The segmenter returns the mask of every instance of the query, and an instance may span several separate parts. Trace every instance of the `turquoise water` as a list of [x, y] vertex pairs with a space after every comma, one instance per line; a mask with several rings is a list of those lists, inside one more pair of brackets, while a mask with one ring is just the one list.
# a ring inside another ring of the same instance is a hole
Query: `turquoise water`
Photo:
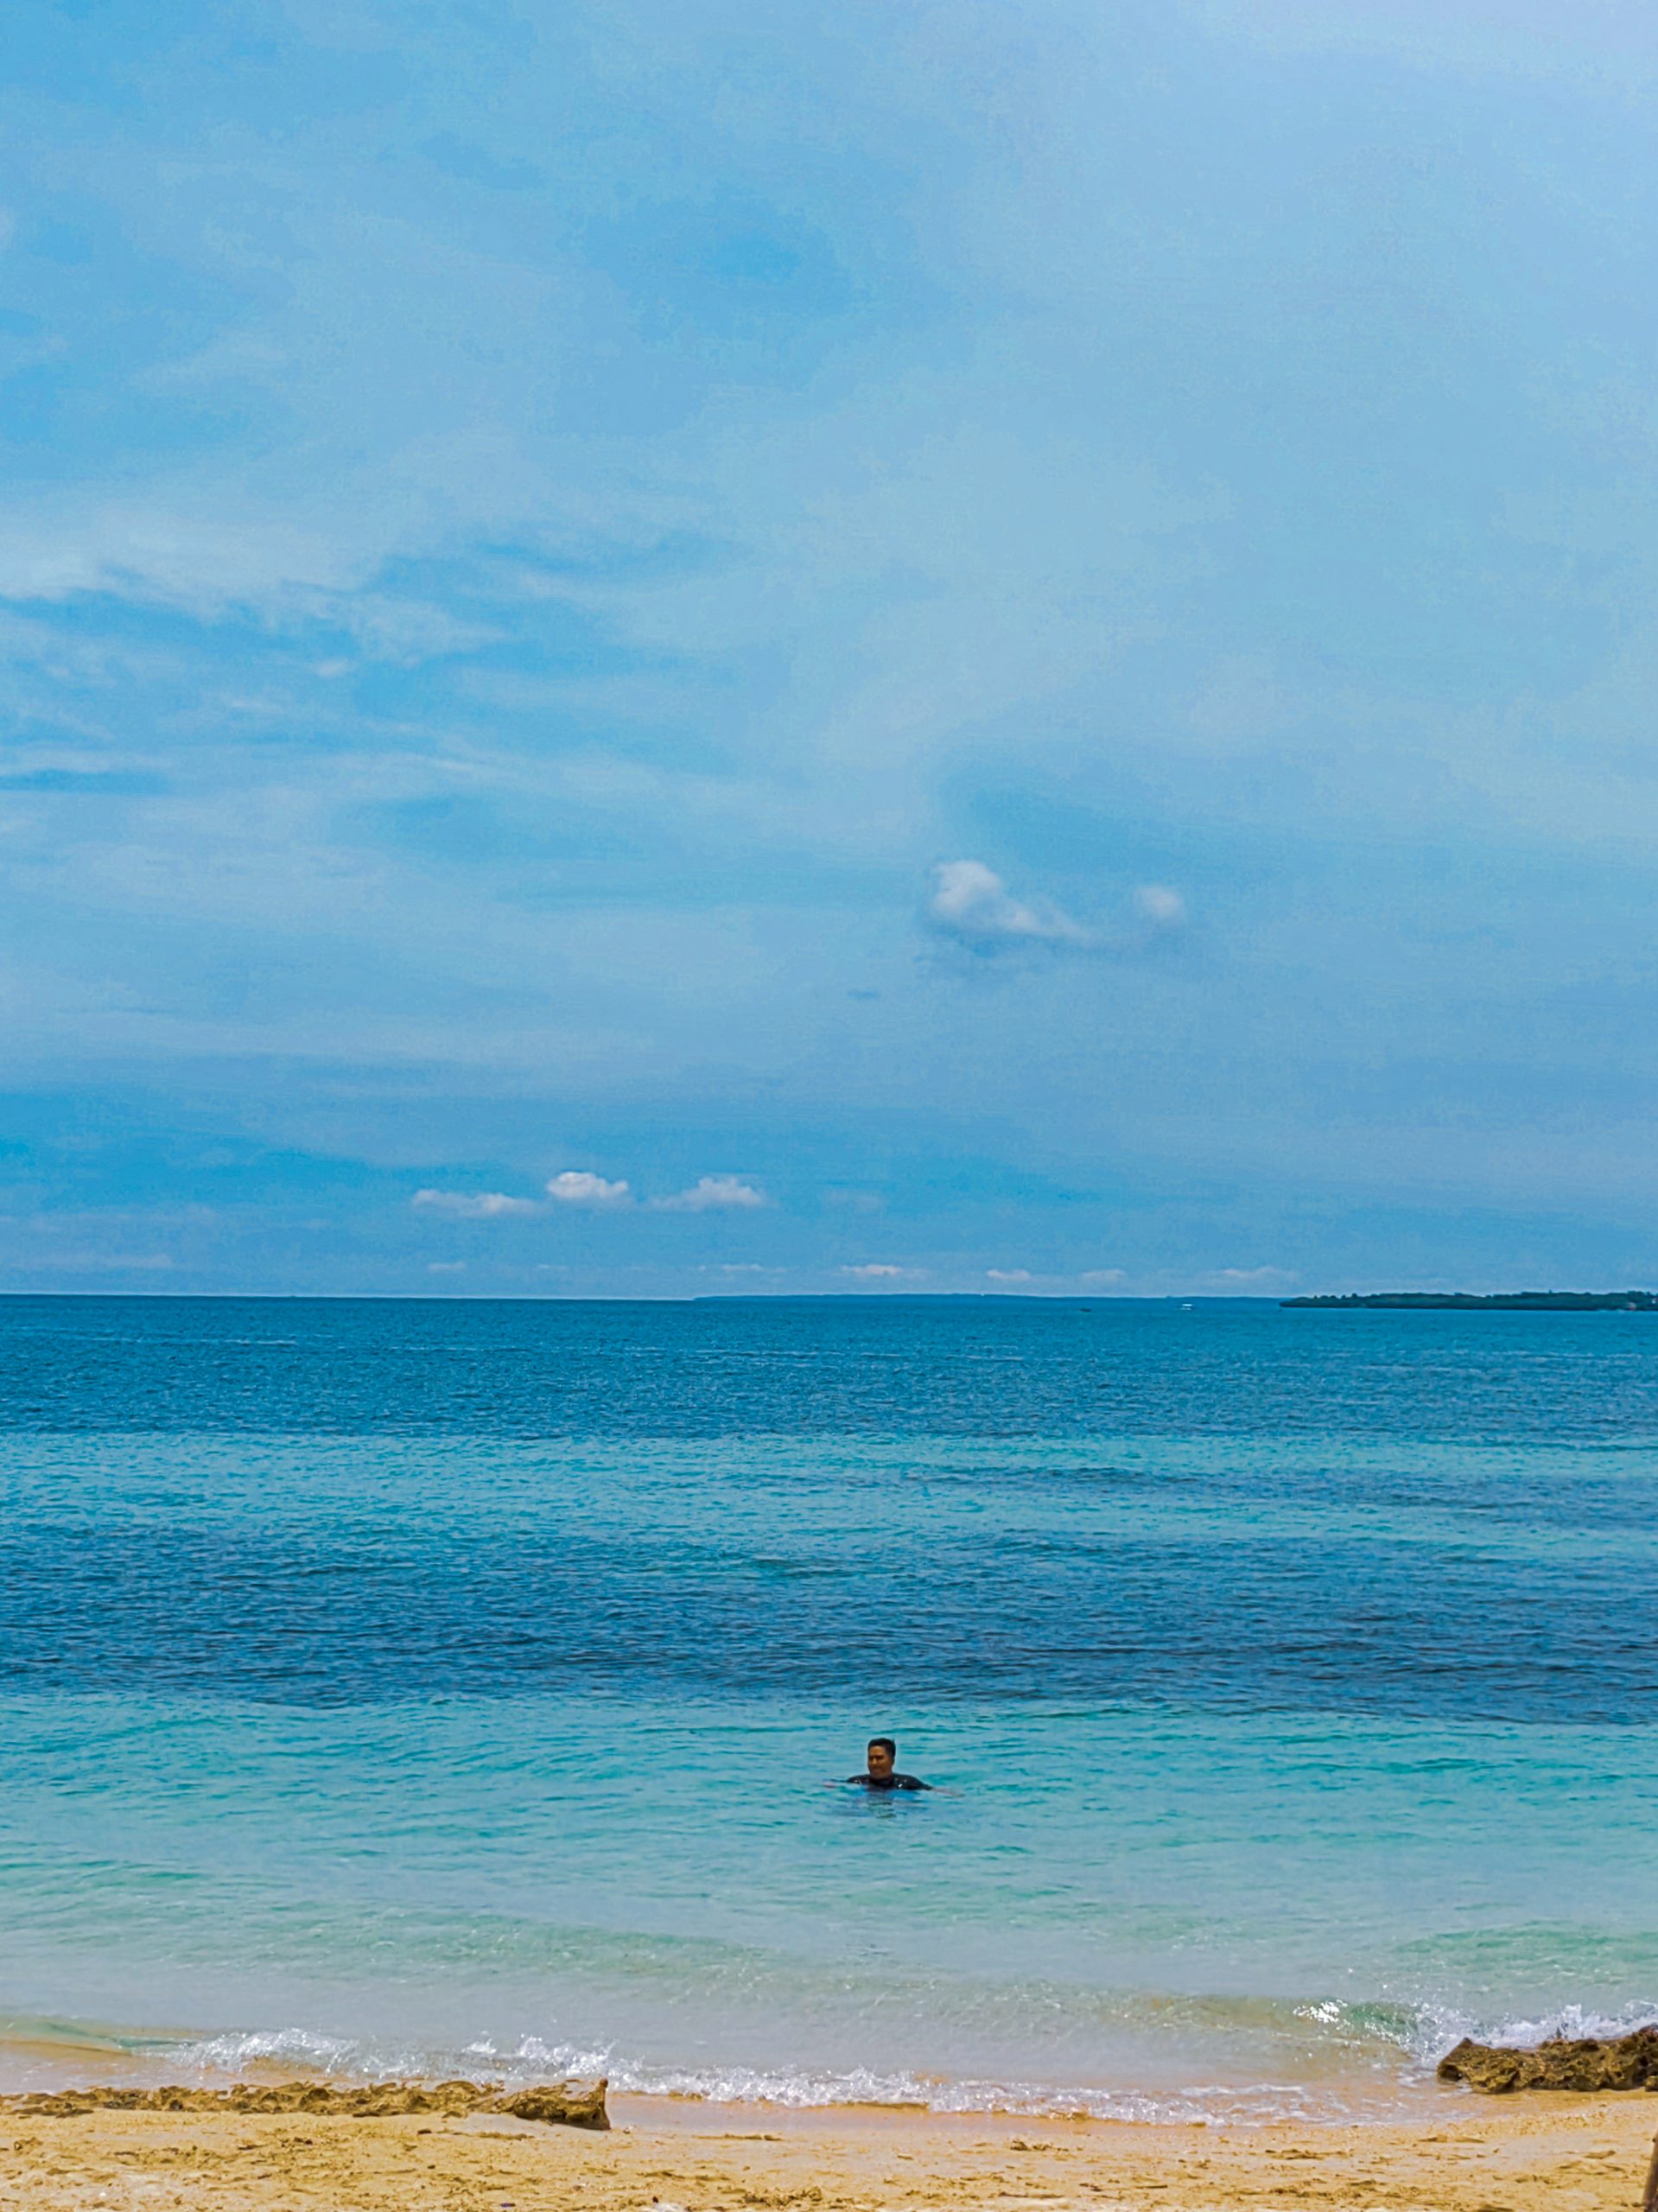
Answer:
[[[429, 1306], [237, 1301], [0, 1300], [0, 1681], [6, 1776], [0, 1813], [0, 2075], [233, 2069], [257, 2058], [350, 2071], [604, 2069], [621, 2085], [712, 2095], [1200, 2115], [1382, 2109], [1460, 2032], [1658, 2017], [1658, 1752], [1651, 1498], [1658, 1440], [1658, 1332], [1637, 1317], [1318, 1315], [1252, 1306]], [[876, 1802], [835, 1786], [881, 1727], [937, 1793]]]

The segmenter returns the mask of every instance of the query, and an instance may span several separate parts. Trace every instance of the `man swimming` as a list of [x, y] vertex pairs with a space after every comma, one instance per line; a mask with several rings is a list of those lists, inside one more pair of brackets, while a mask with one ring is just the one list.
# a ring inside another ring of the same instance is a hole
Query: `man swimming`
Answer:
[[926, 1790], [933, 1787], [912, 1776], [895, 1772], [896, 1745], [893, 1738], [884, 1736], [872, 1738], [867, 1745], [866, 1771], [846, 1778], [848, 1784], [878, 1791], [905, 1790], [910, 1791]]

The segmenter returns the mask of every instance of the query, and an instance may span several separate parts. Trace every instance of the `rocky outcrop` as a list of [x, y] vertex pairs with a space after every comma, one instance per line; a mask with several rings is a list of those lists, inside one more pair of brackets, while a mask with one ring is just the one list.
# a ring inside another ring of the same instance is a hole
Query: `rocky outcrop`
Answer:
[[1463, 2082], [1485, 2094], [1502, 2094], [1530, 2088], [1585, 2092], [1641, 2089], [1658, 2090], [1658, 2024], [1611, 2039], [1553, 2039], [1528, 2049], [1483, 2045], [1465, 2038], [1440, 2061], [1437, 2072], [1441, 2081]]
[[96, 2110], [267, 2113], [367, 2118], [401, 2114], [433, 2114], [452, 2118], [482, 2113], [596, 2130], [608, 2130], [605, 2082], [574, 2082], [508, 2089], [499, 2084], [455, 2080], [429, 2085], [393, 2082], [353, 2088], [299, 2082], [272, 2085], [238, 2083], [224, 2089], [175, 2086], [151, 2088], [110, 2088], [0, 2096], [0, 2111], [36, 2117], [71, 2116]]

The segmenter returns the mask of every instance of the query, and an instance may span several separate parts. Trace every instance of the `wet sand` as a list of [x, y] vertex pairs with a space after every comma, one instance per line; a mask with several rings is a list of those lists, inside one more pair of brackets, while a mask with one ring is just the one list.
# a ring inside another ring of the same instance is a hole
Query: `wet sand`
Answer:
[[746, 2208], [1160, 2208], [1160, 2212], [1316, 2212], [1316, 2208], [1407, 2207], [1444, 2212], [1636, 2212], [1658, 2122], [1658, 2096], [1483, 2098], [1448, 2090], [1410, 2124], [1259, 2128], [954, 2120], [912, 2113], [788, 2113], [616, 2098], [608, 2135], [482, 2115], [360, 2120], [282, 2115], [95, 2113], [65, 2119], [0, 2115], [0, 2205], [29, 2212], [372, 2212], [411, 2207], [452, 2212], [746, 2212]]

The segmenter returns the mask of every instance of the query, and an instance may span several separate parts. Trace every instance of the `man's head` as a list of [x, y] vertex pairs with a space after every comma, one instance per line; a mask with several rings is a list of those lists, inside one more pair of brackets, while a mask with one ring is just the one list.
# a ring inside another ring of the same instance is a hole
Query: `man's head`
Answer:
[[896, 1743], [891, 1737], [883, 1736], [872, 1738], [867, 1745], [867, 1771], [872, 1778], [884, 1781], [892, 1776], [895, 1767]]

